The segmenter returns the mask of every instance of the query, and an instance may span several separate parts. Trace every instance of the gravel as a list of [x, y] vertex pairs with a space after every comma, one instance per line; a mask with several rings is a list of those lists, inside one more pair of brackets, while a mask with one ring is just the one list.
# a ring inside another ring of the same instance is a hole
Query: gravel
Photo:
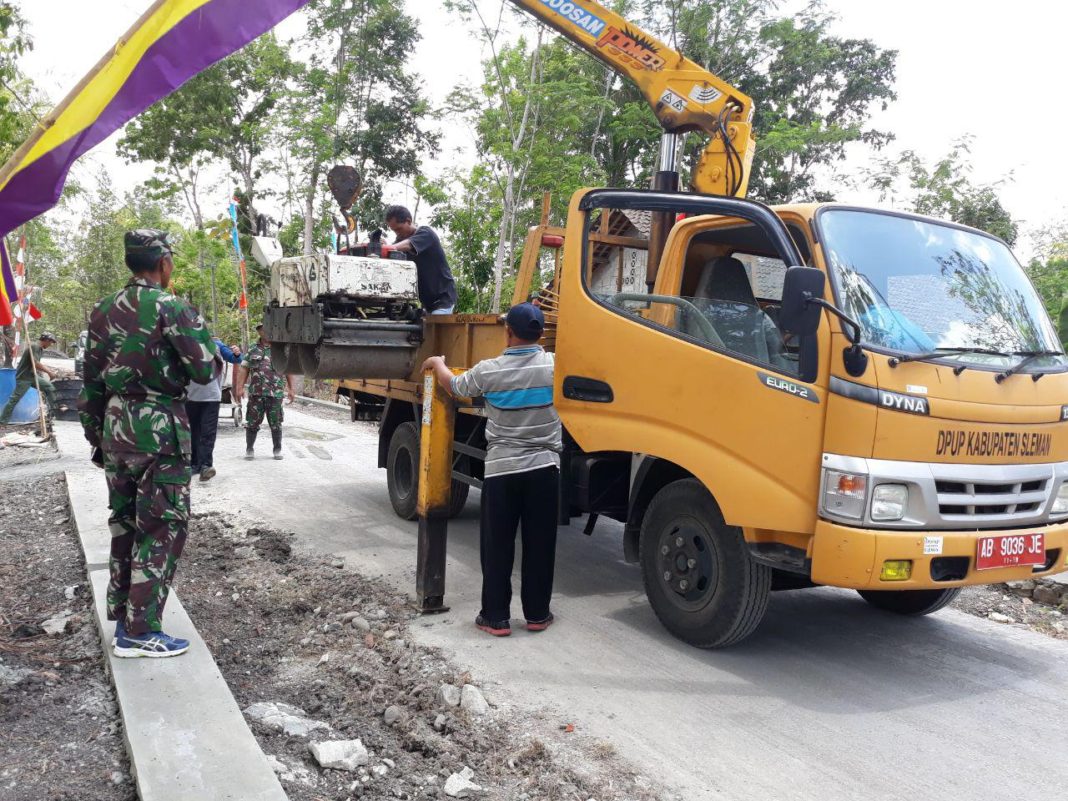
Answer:
[[63, 476], [53, 475], [26, 481], [0, 483], [0, 745], [0, 797], [6, 801], [133, 801], [136, 797], [124, 746], [116, 699], [106, 674], [82, 553], [70, 519]]
[[[469, 767], [472, 782], [485, 790], [485, 798], [525, 801], [548, 799], [555, 801], [651, 801], [662, 797], [659, 791], [609, 750], [579, 733], [562, 733], [558, 724], [535, 713], [503, 707], [494, 691], [480, 716], [458, 707], [462, 693], [487, 700], [477, 678], [462, 672], [439, 652], [415, 644], [407, 629], [415, 615], [405, 599], [384, 583], [335, 566], [333, 559], [302, 554], [293, 547], [291, 535], [262, 527], [247, 529], [233, 519], [214, 515], [195, 516], [177, 582], [181, 597], [243, 710], [264, 703], [290, 715], [329, 725], [331, 733], [287, 734], [260, 714], [246, 716], [291, 801], [330, 799], [444, 799], [447, 779]], [[322, 768], [311, 750], [313, 742], [321, 758], [327, 742], [357, 742], [366, 750], [367, 763], [340, 758], [337, 768]], [[443, 684], [453, 687], [448, 700], [439, 700]]]

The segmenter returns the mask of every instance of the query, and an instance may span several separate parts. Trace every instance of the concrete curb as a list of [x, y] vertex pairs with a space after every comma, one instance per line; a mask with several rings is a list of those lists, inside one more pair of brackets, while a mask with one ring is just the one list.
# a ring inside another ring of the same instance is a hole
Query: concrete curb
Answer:
[[295, 401], [300, 403], [312, 405], [330, 409], [341, 412], [348, 412], [350, 407], [346, 404], [340, 404], [332, 401], [328, 401], [304, 396], [296, 396]]
[[[110, 646], [115, 624], [106, 620], [107, 556], [110, 533], [107, 527], [106, 489], [103, 472], [86, 462], [86, 468], [65, 471], [73, 519], [83, 548], [106, 665], [116, 690], [129, 755], [140, 801], [287, 801], [286, 795], [252, 733], [213, 658], [175, 593], [169, 596], [166, 615], [166, 631], [191, 641], [190, 652], [174, 659], [116, 659]], [[69, 432], [56, 437], [60, 447], [73, 444]]]

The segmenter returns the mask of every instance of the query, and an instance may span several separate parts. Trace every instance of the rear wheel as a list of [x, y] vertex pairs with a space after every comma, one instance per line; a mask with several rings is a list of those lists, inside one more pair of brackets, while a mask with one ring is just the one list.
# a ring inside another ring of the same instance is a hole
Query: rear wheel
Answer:
[[640, 558], [646, 592], [655, 613], [665, 627], [678, 638], [698, 647], [715, 648], [736, 644], [753, 633], [765, 615], [771, 585], [772, 569], [752, 560], [740, 529], [726, 524], [712, 496], [696, 478], [670, 483], [654, 497], [643, 520], [640, 538]]
[[[391, 436], [387, 457], [387, 486], [392, 507], [398, 516], [406, 520], [413, 520], [417, 518], [420, 435], [418, 425], [414, 422], [410, 421], [398, 425]], [[464, 508], [469, 494], [470, 486], [460, 481], [453, 480], [450, 494], [449, 517], [453, 518], [460, 514]]]
[[882, 610], [903, 615], [920, 616], [934, 613], [952, 602], [961, 593], [961, 588], [950, 588], [942, 590], [923, 590], [879, 591], [859, 590], [859, 594], [871, 605]]
[[396, 514], [404, 520], [415, 520], [417, 515], [419, 450], [419, 430], [414, 422], [406, 422], [397, 426], [391, 437], [387, 457], [387, 486], [391, 504]]

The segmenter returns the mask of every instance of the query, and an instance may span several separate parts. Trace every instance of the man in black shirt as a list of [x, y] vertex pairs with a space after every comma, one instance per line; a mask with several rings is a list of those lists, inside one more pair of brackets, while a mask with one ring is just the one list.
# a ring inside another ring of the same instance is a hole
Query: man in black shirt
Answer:
[[411, 254], [416, 264], [418, 279], [418, 293], [422, 304], [428, 314], [451, 314], [456, 304], [457, 296], [454, 280], [443, 248], [436, 232], [428, 226], [414, 226], [411, 213], [406, 207], [394, 205], [386, 210], [386, 224], [396, 236], [396, 243], [390, 247], [394, 250]]

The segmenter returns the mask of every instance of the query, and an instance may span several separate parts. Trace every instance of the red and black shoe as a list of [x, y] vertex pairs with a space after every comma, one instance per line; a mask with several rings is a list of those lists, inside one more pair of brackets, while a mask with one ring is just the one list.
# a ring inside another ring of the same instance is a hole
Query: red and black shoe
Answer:
[[543, 631], [553, 624], [554, 620], [554, 615], [550, 612], [546, 618], [537, 621], [527, 620], [526, 625], [527, 630], [531, 632], [538, 632]]
[[478, 629], [494, 636], [499, 637], [509, 636], [511, 632], [510, 622], [508, 620], [493, 622], [489, 621], [480, 614], [476, 618], [475, 624]]

